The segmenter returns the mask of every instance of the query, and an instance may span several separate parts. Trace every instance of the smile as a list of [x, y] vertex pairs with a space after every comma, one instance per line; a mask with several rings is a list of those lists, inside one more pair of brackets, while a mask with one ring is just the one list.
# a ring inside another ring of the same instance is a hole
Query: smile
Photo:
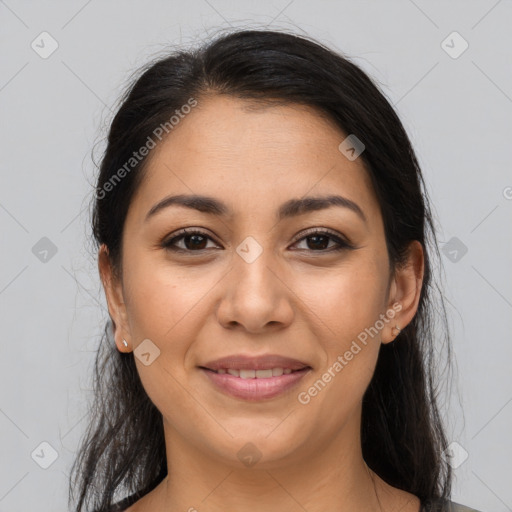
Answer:
[[233, 376], [242, 378], [243, 379], [251, 379], [255, 378], [262, 379], [274, 377], [278, 377], [284, 374], [288, 374], [292, 373], [292, 370], [288, 368], [276, 368], [256, 370], [254, 369], [227, 369], [221, 368], [216, 371], [216, 373], [221, 374], [225, 374], [227, 373]]
[[207, 378], [209, 383], [217, 390], [226, 395], [247, 401], [258, 401], [270, 399], [282, 395], [298, 385], [299, 383], [311, 369], [310, 367], [294, 370], [275, 367], [277, 368], [256, 370], [252, 369], [223, 369], [213, 370], [205, 368], [200, 368], [200, 370]]

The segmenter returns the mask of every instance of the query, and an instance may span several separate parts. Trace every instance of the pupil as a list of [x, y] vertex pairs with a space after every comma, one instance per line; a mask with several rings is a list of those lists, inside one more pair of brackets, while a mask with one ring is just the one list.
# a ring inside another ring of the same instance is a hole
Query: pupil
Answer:
[[[320, 249], [324, 249], [328, 247], [328, 237], [324, 235], [315, 235], [308, 237], [308, 240], [313, 240], [313, 248]], [[319, 239], [323, 239], [325, 243], [320, 243], [320, 247], [314, 245], [318, 242]], [[311, 244], [310, 245], [308, 241], [308, 247], [312, 249]]]
[[[205, 245], [205, 237], [204, 237], [200, 235], [189, 235], [185, 237], [185, 244], [188, 249], [193, 248], [200, 249], [205, 248], [201, 245]], [[189, 247], [189, 245], [186, 241], [190, 241], [193, 240], [195, 241], [191, 243], [192, 247]]]

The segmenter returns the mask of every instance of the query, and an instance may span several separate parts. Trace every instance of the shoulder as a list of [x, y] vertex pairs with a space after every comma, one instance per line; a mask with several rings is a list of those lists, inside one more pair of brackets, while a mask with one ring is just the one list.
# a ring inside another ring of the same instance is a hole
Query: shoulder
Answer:
[[451, 512], [480, 512], [473, 508], [451, 501], [449, 503], [451, 508], [447, 509]]

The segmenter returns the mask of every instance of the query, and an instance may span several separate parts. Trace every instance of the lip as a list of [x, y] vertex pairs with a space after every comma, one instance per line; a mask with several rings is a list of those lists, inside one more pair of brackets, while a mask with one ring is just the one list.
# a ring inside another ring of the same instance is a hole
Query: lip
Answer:
[[311, 367], [307, 367], [288, 374], [284, 374], [280, 376], [265, 378], [253, 378], [245, 379], [228, 374], [230, 373], [219, 374], [212, 370], [200, 366], [201, 372], [222, 392], [234, 397], [250, 401], [256, 401], [274, 398], [296, 386], [305, 375], [311, 371]]
[[271, 368], [280, 368], [293, 370], [300, 370], [311, 366], [299, 360], [274, 354], [270, 354], [259, 356], [251, 356], [242, 354], [224, 357], [201, 365], [199, 367], [217, 371], [222, 368], [227, 369], [252, 369], [259, 370]]
[[[201, 371], [218, 390], [230, 396], [249, 401], [255, 401], [269, 399], [279, 396], [297, 385], [313, 368], [306, 363], [299, 360], [274, 354], [270, 354], [259, 356], [252, 356], [241, 354], [221, 358], [198, 366]], [[249, 369], [260, 370], [275, 368], [291, 369], [292, 373], [266, 378], [254, 378], [244, 379], [227, 373], [219, 374], [215, 372], [220, 369], [234, 369], [245, 370]]]

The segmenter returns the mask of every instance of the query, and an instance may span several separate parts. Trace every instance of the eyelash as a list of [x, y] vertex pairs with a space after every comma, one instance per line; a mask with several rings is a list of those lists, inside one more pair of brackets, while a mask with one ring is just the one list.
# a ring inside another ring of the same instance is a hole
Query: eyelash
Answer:
[[[321, 229], [313, 228], [303, 233], [303, 235], [292, 243], [295, 244], [313, 236], [326, 236], [334, 241], [338, 244], [338, 247], [318, 250], [304, 249], [298, 249], [301, 251], [305, 250], [317, 253], [326, 253], [337, 252], [349, 249], [354, 249], [354, 246], [349, 243], [338, 236], [333, 232], [327, 229]], [[174, 244], [187, 236], [198, 235], [217, 242], [205, 232], [195, 228], [184, 228], [178, 232], [171, 238], [161, 243], [161, 247], [167, 250], [177, 253], [202, 253], [209, 249], [200, 249], [196, 251], [176, 247]]]

